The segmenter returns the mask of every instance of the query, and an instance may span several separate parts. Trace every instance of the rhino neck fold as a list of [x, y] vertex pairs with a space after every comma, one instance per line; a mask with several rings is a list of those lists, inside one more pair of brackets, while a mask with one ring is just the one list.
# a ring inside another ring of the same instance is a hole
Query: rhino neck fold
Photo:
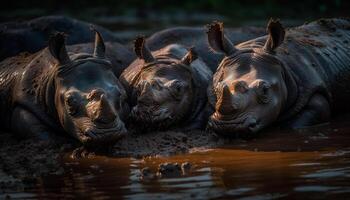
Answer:
[[56, 131], [62, 129], [59, 122], [58, 124], [56, 109], [54, 101], [54, 97], [55, 91], [54, 83], [56, 71], [54, 66], [58, 63], [50, 56], [48, 51], [49, 50], [45, 49], [29, 57], [30, 59], [25, 65], [24, 71], [18, 81], [19, 92], [15, 93], [15, 96], [13, 104], [24, 109], [29, 112], [38, 119], [42, 123]]
[[[206, 91], [207, 85], [197, 73], [192, 73], [192, 77], [193, 93], [190, 104], [190, 109], [185, 113], [185, 117], [183, 118], [182, 123], [185, 125], [192, 122], [198, 118], [201, 114], [201, 113], [205, 112], [205, 107], [207, 104], [207, 98]], [[200, 88], [203, 87], [205, 88]]]
[[297, 77], [286, 63], [282, 62], [280, 58], [279, 60], [280, 60], [282, 64], [281, 69], [282, 67], [282, 76], [284, 80], [283, 80], [287, 90], [287, 97], [282, 105], [282, 109], [279, 116], [279, 120], [277, 121], [283, 121], [289, 118], [294, 113], [293, 109], [296, 103], [298, 98], [298, 94], [299, 90], [297, 84]]
[[35, 104], [37, 105], [29, 106], [31, 105], [26, 106], [26, 105], [22, 103], [22, 106], [26, 107], [30, 111], [45, 124], [55, 130], [63, 130], [59, 124], [57, 112], [55, 104], [55, 88], [56, 90], [55, 84], [56, 70], [52, 69], [47, 73], [48, 74], [43, 75], [42, 81], [39, 84], [39, 85], [38, 89], [33, 98], [35, 99], [34, 102], [29, 102], [25, 104]]
[[55, 85], [56, 72], [57, 71], [53, 70], [49, 73], [51, 74], [45, 78], [42, 84], [42, 87], [40, 87], [40, 92], [37, 93], [38, 97], [36, 98], [42, 98], [40, 99], [44, 106], [44, 109], [49, 116], [54, 119], [54, 121], [58, 122], [58, 114], [56, 108], [55, 102], [56, 84]]

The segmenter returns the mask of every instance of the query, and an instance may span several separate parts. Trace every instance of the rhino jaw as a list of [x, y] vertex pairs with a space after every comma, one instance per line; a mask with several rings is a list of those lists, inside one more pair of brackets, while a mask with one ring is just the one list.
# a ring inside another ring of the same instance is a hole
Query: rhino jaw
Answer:
[[233, 119], [228, 116], [221, 115], [220, 113], [216, 112], [210, 117], [208, 124], [209, 128], [212, 130], [216, 133], [228, 136], [237, 135], [244, 137], [247, 135], [255, 133], [260, 129], [261, 125], [258, 119], [255, 117], [251, 115], [247, 115]]

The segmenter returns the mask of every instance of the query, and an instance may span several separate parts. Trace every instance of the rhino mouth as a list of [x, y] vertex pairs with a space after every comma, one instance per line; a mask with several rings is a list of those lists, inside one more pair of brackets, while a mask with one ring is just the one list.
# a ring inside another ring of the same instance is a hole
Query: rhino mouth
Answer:
[[114, 142], [127, 134], [127, 130], [125, 127], [124, 123], [120, 122], [116, 122], [114, 126], [107, 128], [106, 127], [92, 126], [85, 127], [85, 129], [80, 131], [79, 132], [79, 138], [83, 143], [87, 144], [91, 144], [110, 143]]
[[210, 129], [219, 134], [231, 136], [232, 135], [244, 136], [248, 134], [255, 133], [259, 130], [260, 126], [259, 120], [255, 117], [251, 115], [244, 115], [240, 117], [234, 118], [233, 118], [229, 116], [220, 115], [222, 114], [215, 112], [210, 118], [208, 122], [208, 125]]
[[175, 118], [172, 116], [168, 109], [164, 108], [160, 108], [149, 110], [140, 109], [137, 105], [136, 107], [134, 107], [131, 113], [131, 117], [136, 124], [141, 125], [140, 127], [148, 129], [155, 129], [159, 130], [164, 129], [171, 125], [173, 123]]

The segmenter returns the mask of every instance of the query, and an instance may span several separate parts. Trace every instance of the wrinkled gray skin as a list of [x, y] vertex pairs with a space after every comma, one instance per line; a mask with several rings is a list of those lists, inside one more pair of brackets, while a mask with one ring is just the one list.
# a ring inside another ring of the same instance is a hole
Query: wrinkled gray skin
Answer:
[[[117, 78], [121, 75], [121, 74], [136, 58], [135, 54], [130, 50], [118, 43], [114, 43], [108, 42], [104, 44], [106, 49], [105, 57], [111, 62], [112, 66], [112, 70]], [[67, 46], [67, 51], [74, 53], [84, 52], [92, 54], [94, 50], [93, 43], [84, 43], [82, 44], [71, 45]]]
[[[224, 58], [224, 54], [213, 54], [209, 47], [207, 40], [206, 28], [180, 27], [175, 28], [171, 28], [160, 31], [152, 35], [147, 39], [146, 43], [150, 50], [154, 51], [162, 48], [169, 45], [174, 44], [178, 44], [184, 46], [188, 48], [192, 47], [196, 47], [196, 51], [198, 55], [207, 65], [214, 73], [217, 67], [222, 59]], [[238, 44], [242, 42], [262, 36], [265, 34], [265, 30], [263, 28], [251, 27], [244, 27], [242, 28], [229, 28], [225, 29], [226, 36], [230, 39], [233, 44]]]
[[128, 113], [128, 108], [126, 102], [126, 93], [113, 72], [111, 62], [105, 59], [105, 47], [101, 36], [96, 32], [94, 55], [81, 52], [77, 54], [67, 53], [63, 34], [58, 33], [49, 39], [49, 47], [31, 55], [25, 54], [9, 58], [0, 63], [0, 118], [1, 128], [11, 131], [22, 137], [36, 137], [40, 139], [46, 139], [54, 132], [66, 132], [85, 144], [90, 145], [113, 141], [126, 133], [123, 121]]
[[212, 78], [212, 74], [210, 70], [197, 56], [193, 49], [188, 50], [182, 46], [175, 44], [167, 46], [157, 51], [151, 52], [145, 44], [145, 38], [139, 38], [135, 40], [135, 52], [138, 57], [122, 74], [120, 79], [128, 94], [131, 111], [131, 124], [143, 131], [150, 130], [178, 129], [183, 130], [202, 128], [205, 124], [209, 115], [206, 108], [207, 103], [206, 90], [208, 83]]
[[309, 126], [329, 121], [331, 114], [348, 111], [350, 98], [350, 56], [349, 52], [350, 30], [350, 21], [346, 19], [327, 19], [314, 22], [285, 31], [279, 21], [270, 20], [267, 29], [269, 35], [240, 44], [235, 47], [223, 33], [222, 23], [215, 23], [210, 26], [208, 33], [208, 39], [213, 50], [225, 53], [225, 57], [214, 76], [213, 83], [209, 88], [208, 93], [211, 105], [215, 108], [215, 113], [209, 118], [208, 126], [216, 132], [227, 135], [238, 134], [245, 136], [254, 133], [275, 122], [286, 127], [296, 128]]
[[[0, 23], [0, 42], [1, 46], [0, 53], [0, 61], [8, 57], [14, 56], [21, 52], [25, 52], [34, 53], [46, 47], [47, 45], [47, 39], [53, 32], [63, 32], [68, 34], [67, 43], [69, 45], [90, 42], [92, 37], [94, 36], [90, 29], [91, 24], [64, 16], [45, 16], [26, 21], [19, 21]], [[113, 35], [113, 33], [99, 26], [94, 25], [94, 28], [98, 30], [104, 37], [105, 42], [120, 42], [120, 40]]]
[[17, 55], [21, 52], [25, 52], [34, 53], [46, 47], [47, 45], [47, 38], [55, 32], [65, 32], [68, 36], [66, 43], [69, 45], [74, 45], [68, 47], [68, 52], [78, 53], [82, 52], [93, 53], [93, 45], [90, 44], [92, 36], [94, 36], [91, 30], [91, 26], [92, 26], [101, 33], [104, 37], [106, 49], [106, 57], [112, 62], [113, 68], [116, 76], [119, 77], [122, 71], [136, 58], [132, 51], [119, 43], [121, 42], [118, 38], [114, 36], [112, 32], [102, 27], [96, 25], [92, 25], [86, 22], [63, 16], [46, 16], [44, 17], [36, 18], [32, 20], [20, 22], [8, 22], [0, 24], [0, 61], [8, 57]]

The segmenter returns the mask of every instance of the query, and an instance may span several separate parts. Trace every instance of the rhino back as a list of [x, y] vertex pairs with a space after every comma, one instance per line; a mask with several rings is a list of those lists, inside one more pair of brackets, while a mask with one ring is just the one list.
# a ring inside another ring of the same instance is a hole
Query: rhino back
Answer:
[[329, 93], [334, 111], [344, 110], [347, 106], [347, 103], [350, 99], [350, 48], [349, 44], [350, 40], [350, 21], [345, 19], [323, 19], [293, 29], [288, 33], [298, 44], [295, 52], [301, 59], [304, 58], [310, 61], [305, 67], [313, 68], [323, 81], [327, 91]]
[[[90, 29], [90, 24], [86, 22], [80, 21], [72, 18], [61, 16], [45, 16], [22, 22], [9, 22], [0, 24], [0, 61], [8, 57], [14, 56], [21, 52], [27, 52], [34, 53], [44, 48], [47, 44], [47, 40], [52, 33], [57, 31], [66, 33], [70, 36], [67, 39], [67, 44], [69, 45], [90, 42], [94, 36], [94, 34]], [[121, 42], [112, 32], [100, 26], [94, 25], [94, 26], [103, 36], [105, 41], [117, 42]]]
[[[202, 59], [208, 66], [213, 73], [216, 69], [221, 60], [223, 59], [224, 55], [220, 54], [213, 53], [209, 47], [207, 40], [206, 28], [177, 27], [163, 30], [154, 34], [147, 39], [147, 44], [152, 51], [158, 50], [168, 45], [173, 44], [177, 44], [185, 46], [187, 48], [191, 47], [195, 47], [199, 55]], [[265, 31], [263, 28], [246, 27], [244, 28], [228, 28], [224, 30], [228, 38], [229, 37], [233, 44], [237, 44], [260, 36], [264, 35]]]
[[0, 63], [0, 117], [0, 121], [1, 127], [5, 128], [5, 129], [9, 128], [12, 110], [14, 105], [14, 96], [16, 92], [15, 89], [27, 64], [32, 60], [32, 56], [24, 53], [17, 56], [6, 59]]

